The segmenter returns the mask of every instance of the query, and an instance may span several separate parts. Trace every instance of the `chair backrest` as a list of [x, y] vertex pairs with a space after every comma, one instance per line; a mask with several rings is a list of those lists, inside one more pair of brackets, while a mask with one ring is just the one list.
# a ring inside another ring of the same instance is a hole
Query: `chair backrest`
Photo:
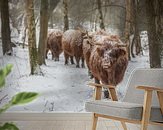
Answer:
[[[136, 89], [136, 86], [143, 85], [147, 86], [151, 86], [156, 87], [163, 88], [163, 69], [159, 68], [154, 68], [156, 69], [137, 69], [133, 71], [131, 75], [127, 84], [127, 90], [125, 95], [122, 101], [136, 103], [143, 104], [144, 98], [144, 92], [145, 91], [141, 90]], [[154, 93], [153, 96], [152, 102], [152, 106], [159, 106], [158, 99], [156, 93]]]

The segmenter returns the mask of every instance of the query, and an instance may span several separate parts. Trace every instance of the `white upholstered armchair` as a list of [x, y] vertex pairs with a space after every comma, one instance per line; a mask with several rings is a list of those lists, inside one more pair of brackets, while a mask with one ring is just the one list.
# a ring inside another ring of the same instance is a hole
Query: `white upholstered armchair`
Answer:
[[[122, 101], [117, 101], [116, 91], [114, 86], [104, 85], [92, 83], [88, 84], [95, 87], [95, 99], [87, 102], [85, 104], [86, 111], [93, 112], [92, 130], [96, 130], [96, 128], [98, 117], [108, 118], [110, 119], [117, 120], [121, 122], [124, 129], [125, 130], [127, 130], [126, 122], [129, 123], [140, 124], [141, 126], [141, 130], [148, 130], [148, 124], [157, 125], [163, 130], [163, 69], [138, 69], [134, 71], [133, 71], [128, 82], [127, 87], [127, 91]], [[106, 101], [101, 100], [101, 93], [102, 87], [105, 87], [109, 89], [112, 99], [112, 101]]]

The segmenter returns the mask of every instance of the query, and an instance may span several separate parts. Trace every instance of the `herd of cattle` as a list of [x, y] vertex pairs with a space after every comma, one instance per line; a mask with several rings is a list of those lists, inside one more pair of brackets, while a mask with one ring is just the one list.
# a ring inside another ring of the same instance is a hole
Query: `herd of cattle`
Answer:
[[119, 37], [115, 35], [111, 35], [104, 31], [100, 31], [92, 33], [78, 29], [76, 30], [68, 30], [63, 33], [59, 30], [55, 30], [52, 32], [48, 34], [46, 55], [49, 50], [52, 52], [52, 57], [55, 61], [59, 61], [59, 56], [63, 51], [65, 60], [65, 64], [66, 66], [69, 62], [69, 58], [72, 65], [73, 64], [74, 64], [73, 58], [75, 58], [76, 62], [76, 67], [79, 68], [80, 66], [80, 59], [81, 61], [81, 67], [84, 67], [84, 59], [86, 62], [86, 64], [89, 70], [89, 71], [96, 80], [97, 81], [101, 81], [101, 83], [106, 84], [113, 85], [115, 86], [122, 81], [125, 71], [127, 67], [128, 63], [127, 53], [125, 44], [123, 44]]

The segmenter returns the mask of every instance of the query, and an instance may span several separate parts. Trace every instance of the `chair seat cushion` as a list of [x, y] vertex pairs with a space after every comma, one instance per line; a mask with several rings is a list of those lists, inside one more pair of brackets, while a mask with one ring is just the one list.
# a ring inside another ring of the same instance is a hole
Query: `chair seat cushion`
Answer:
[[[92, 101], [88, 101], [85, 103], [85, 107], [86, 111], [91, 112], [93, 112], [99, 114], [106, 115], [110, 116], [123, 118], [133, 120], [141, 120], [142, 116], [143, 106], [142, 104], [131, 103], [127, 102], [123, 102], [111, 101], [96, 100]], [[163, 115], [161, 113], [160, 108], [152, 107], [151, 116], [151, 121], [159, 122], [163, 122]]]

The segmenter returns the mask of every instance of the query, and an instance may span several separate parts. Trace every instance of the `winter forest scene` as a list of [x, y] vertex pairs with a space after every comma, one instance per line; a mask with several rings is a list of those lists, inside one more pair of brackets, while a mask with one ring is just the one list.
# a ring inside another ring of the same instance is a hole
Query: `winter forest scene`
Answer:
[[[121, 100], [126, 92], [126, 86], [131, 72], [137, 68], [163, 68], [163, 0], [0, 0], [0, 73], [3, 77], [0, 79], [0, 94], [0, 113], [5, 110], [10, 111], [24, 111], [29, 112], [33, 111], [46, 112], [85, 112], [85, 102], [93, 97], [94, 89], [88, 83], [99, 83], [107, 85], [113, 85], [116, 89], [118, 99]], [[13, 98], [13, 96], [22, 92], [31, 92], [30, 94], [37, 94], [36, 100], [31, 97], [31, 102], [23, 105], [15, 105], [11, 107], [6, 106]], [[110, 100], [110, 95], [107, 89], [103, 88], [102, 98], [105, 100]]]

